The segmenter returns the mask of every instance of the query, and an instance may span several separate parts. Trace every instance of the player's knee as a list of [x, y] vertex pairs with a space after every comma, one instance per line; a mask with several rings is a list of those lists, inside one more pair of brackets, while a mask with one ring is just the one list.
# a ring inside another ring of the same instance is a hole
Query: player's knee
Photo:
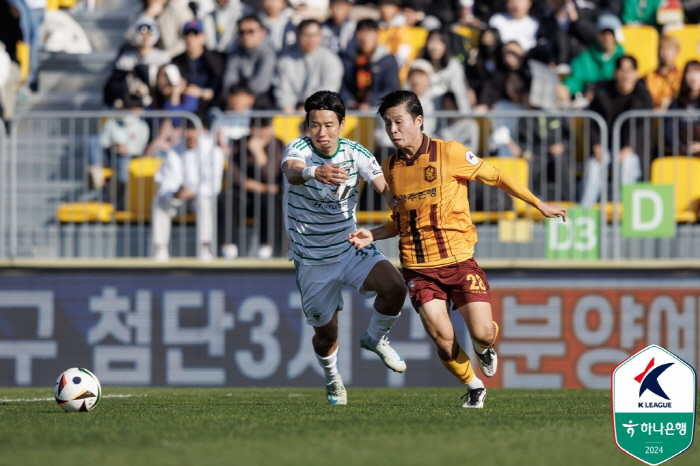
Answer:
[[493, 325], [483, 325], [472, 329], [472, 339], [478, 344], [485, 347], [490, 345], [493, 341], [494, 337], [494, 332]]
[[387, 278], [382, 289], [379, 293], [382, 298], [392, 302], [401, 303], [402, 306], [407, 293], [407, 288], [401, 276], [393, 274]]
[[320, 335], [315, 335], [312, 339], [314, 349], [317, 354], [328, 354], [335, 344], [337, 340], [328, 336]]

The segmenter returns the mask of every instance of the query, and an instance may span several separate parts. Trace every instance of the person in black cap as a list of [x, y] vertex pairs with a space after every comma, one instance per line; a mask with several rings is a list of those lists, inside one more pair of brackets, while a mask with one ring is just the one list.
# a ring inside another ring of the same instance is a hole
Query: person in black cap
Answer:
[[178, 68], [182, 77], [187, 81], [188, 85], [186, 92], [199, 99], [202, 115], [218, 99], [221, 88], [221, 80], [223, 75], [225, 62], [222, 54], [209, 50], [205, 47], [206, 39], [201, 20], [193, 19], [185, 24], [183, 28], [183, 34], [186, 45], [186, 51], [182, 54], [175, 57], [172, 61]]

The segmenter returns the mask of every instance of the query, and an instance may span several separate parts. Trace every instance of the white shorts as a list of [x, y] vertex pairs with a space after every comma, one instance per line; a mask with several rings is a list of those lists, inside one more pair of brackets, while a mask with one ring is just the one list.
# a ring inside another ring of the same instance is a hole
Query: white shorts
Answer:
[[303, 310], [308, 324], [318, 328], [329, 323], [337, 309], [343, 309], [343, 301], [341, 291], [343, 284], [358, 290], [363, 297], [370, 298], [377, 296], [376, 292], [364, 290], [362, 286], [367, 277], [376, 264], [384, 260], [388, 260], [374, 243], [360, 250], [351, 249], [345, 254], [340, 262], [322, 265], [305, 265], [294, 261], [296, 272], [296, 281], [301, 294]]

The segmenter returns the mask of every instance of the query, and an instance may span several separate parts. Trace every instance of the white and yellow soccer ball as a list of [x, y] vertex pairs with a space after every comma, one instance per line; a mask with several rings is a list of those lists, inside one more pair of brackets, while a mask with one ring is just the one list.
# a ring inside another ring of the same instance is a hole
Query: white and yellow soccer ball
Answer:
[[96, 407], [101, 398], [101, 386], [99, 381], [95, 375], [87, 369], [74, 367], [67, 370], [60, 375], [57, 380], [54, 389], [54, 396], [59, 406], [66, 412], [87, 412]]

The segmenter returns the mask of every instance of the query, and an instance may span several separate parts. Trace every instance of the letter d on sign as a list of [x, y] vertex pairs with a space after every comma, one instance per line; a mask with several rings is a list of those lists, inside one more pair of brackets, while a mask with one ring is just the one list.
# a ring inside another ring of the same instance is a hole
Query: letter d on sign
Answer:
[[622, 228], [623, 237], [641, 237], [670, 238], [675, 237], [675, 224], [674, 185], [653, 185], [649, 183], [639, 183], [622, 186], [623, 209]]
[[[632, 191], [632, 228], [636, 231], [651, 231], [655, 230], [661, 226], [663, 218], [663, 200], [659, 194], [654, 190], [642, 189], [637, 189]], [[652, 214], [651, 220], [646, 220], [642, 218], [643, 211], [648, 212], [650, 210]], [[644, 200], [652, 202], [651, 209], [646, 209], [645, 210]]]

